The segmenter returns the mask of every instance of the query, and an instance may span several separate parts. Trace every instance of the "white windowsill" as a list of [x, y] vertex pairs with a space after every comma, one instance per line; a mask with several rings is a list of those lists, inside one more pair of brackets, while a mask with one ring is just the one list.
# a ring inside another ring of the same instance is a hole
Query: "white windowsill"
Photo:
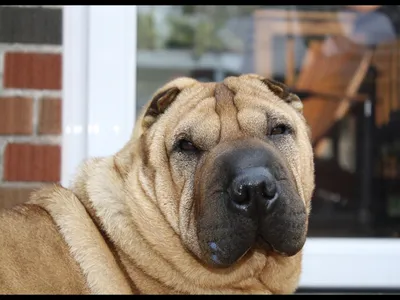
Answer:
[[400, 288], [400, 240], [387, 238], [308, 238], [304, 248], [303, 265], [303, 269], [300, 283], [300, 287], [343, 288]]

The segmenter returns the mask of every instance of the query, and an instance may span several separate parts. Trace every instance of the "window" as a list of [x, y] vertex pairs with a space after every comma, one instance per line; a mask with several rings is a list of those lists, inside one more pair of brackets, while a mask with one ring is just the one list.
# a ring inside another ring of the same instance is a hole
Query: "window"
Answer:
[[[398, 80], [400, 67], [398, 34], [400, 9], [382, 6], [187, 6], [138, 6], [137, 74], [137, 113], [155, 90], [167, 81], [178, 76], [189, 76], [206, 81], [221, 81], [225, 76], [254, 72], [284, 82], [300, 95], [304, 103], [304, 113], [312, 129], [316, 169], [316, 185], [309, 231], [309, 239], [306, 245], [302, 287], [398, 287], [400, 283], [396, 273], [399, 266], [393, 261], [399, 261], [400, 242], [397, 238], [400, 233], [400, 191], [397, 187], [399, 178], [399, 134], [395, 129], [400, 107]], [[329, 270], [329, 276], [319, 276], [322, 269]]]

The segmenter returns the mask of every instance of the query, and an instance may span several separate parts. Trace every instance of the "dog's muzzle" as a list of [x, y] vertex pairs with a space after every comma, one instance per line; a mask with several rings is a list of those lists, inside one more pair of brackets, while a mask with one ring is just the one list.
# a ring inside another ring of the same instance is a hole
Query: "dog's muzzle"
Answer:
[[273, 147], [264, 143], [247, 142], [247, 143], [229, 145], [222, 151], [200, 169], [205, 174], [200, 181], [196, 197], [200, 197], [198, 212], [198, 236], [206, 262], [216, 266], [229, 266], [239, 260], [250, 249], [258, 246], [267, 251], [273, 251], [282, 255], [290, 256], [299, 252], [304, 245], [307, 228], [307, 216], [305, 206], [297, 191], [293, 177], [286, 166], [284, 161]]

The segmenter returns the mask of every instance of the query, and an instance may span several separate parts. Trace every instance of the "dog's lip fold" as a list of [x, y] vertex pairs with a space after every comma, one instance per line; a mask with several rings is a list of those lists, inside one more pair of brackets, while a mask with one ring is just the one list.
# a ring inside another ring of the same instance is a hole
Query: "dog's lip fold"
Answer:
[[257, 242], [257, 246], [259, 247], [268, 253], [274, 253], [278, 254], [282, 256], [287, 256], [287, 257], [297, 254], [295, 253], [291, 255], [290, 255], [284, 252], [282, 252], [276, 249], [270, 242], [265, 239], [260, 235], [259, 236]]
[[257, 246], [260, 247], [268, 253], [274, 254], [273, 253], [283, 256], [288, 257], [290, 257], [296, 255], [297, 253], [301, 251], [302, 247], [293, 251], [289, 252], [282, 251], [275, 245], [269, 241], [265, 239], [262, 235], [259, 235], [257, 241]]
[[274, 251], [274, 249], [271, 244], [260, 235], [259, 235], [257, 239], [257, 241], [256, 246], [268, 252]]

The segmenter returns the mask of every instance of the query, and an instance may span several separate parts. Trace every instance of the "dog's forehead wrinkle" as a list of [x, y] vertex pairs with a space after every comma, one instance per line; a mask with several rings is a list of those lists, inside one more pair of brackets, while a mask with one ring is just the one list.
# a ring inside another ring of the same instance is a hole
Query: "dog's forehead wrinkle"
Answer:
[[265, 101], [283, 101], [267, 84], [263, 83], [261, 76], [254, 74], [244, 75], [237, 77], [227, 77], [224, 81], [225, 85], [226, 85], [233, 91], [238, 94], [244, 95], [248, 95], [252, 96], [256, 98], [262, 99]]
[[[197, 82], [189, 86], [182, 88], [181, 91], [177, 97], [176, 102], [181, 102], [183, 101], [192, 105], [196, 105], [206, 99], [210, 97], [213, 97], [215, 83], [201, 83]], [[181, 103], [180, 104], [181, 106], [185, 106]]]
[[226, 100], [230, 101], [233, 100], [234, 93], [228, 86], [223, 83], [217, 83], [214, 90], [214, 95], [217, 101], [217, 102], [225, 100], [226, 102]]
[[235, 138], [242, 135], [241, 129], [238, 120], [238, 109], [234, 102], [235, 92], [231, 89], [224, 83], [218, 83], [215, 87], [214, 98], [215, 96], [215, 110], [218, 115], [220, 119], [220, 142], [228, 138], [230, 139]]
[[[181, 129], [181, 128], [185, 129], [191, 126], [195, 123], [195, 120], [191, 120], [194, 112], [201, 110], [207, 100], [213, 99], [213, 90], [212, 85], [204, 86], [200, 84], [195, 84], [182, 90], [181, 92], [177, 97], [176, 101], [172, 104], [169, 111], [165, 114], [164, 118], [169, 120], [170, 127], [166, 129], [164, 126], [162, 130], [166, 130], [167, 134], [171, 132], [176, 133], [177, 128]], [[175, 114], [180, 113], [180, 118], [169, 117]]]
[[219, 121], [219, 117], [215, 109], [215, 99], [213, 95], [195, 103], [193, 101], [190, 107], [182, 111], [182, 117], [175, 119], [175, 123], [167, 133], [167, 135], [171, 137], [170, 140], [176, 141], [181, 138], [187, 139], [196, 144], [196, 146], [201, 148], [204, 150], [209, 149], [218, 143], [220, 126]]

